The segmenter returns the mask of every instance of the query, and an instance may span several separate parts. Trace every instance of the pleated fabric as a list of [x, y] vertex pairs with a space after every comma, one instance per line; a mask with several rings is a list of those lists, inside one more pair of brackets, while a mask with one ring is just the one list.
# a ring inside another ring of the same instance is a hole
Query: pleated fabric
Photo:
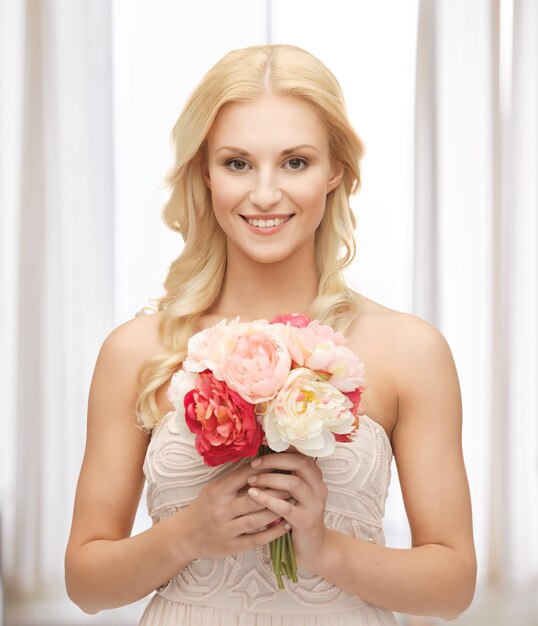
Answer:
[[256, 613], [243, 610], [226, 609], [215, 607], [192, 605], [171, 601], [155, 595], [147, 606], [139, 626], [320, 626], [397, 626], [397, 621], [392, 613], [371, 605], [367, 605], [360, 608], [340, 611], [317, 613]]

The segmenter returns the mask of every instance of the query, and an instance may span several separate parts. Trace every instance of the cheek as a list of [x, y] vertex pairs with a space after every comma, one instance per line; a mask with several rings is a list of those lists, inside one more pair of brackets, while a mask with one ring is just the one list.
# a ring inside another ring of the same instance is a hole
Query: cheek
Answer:
[[326, 203], [326, 185], [323, 181], [315, 180], [303, 182], [288, 191], [295, 204], [311, 211], [324, 211]]
[[243, 194], [241, 187], [236, 181], [228, 179], [223, 179], [216, 177], [211, 179], [211, 195], [214, 211], [217, 219], [238, 204]]

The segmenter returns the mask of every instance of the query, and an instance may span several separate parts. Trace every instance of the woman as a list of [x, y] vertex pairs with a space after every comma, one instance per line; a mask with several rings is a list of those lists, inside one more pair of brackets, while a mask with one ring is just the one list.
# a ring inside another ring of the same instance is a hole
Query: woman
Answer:
[[[176, 163], [169, 176], [172, 193], [164, 213], [166, 224], [184, 237], [185, 249], [171, 266], [157, 313], [137, 317], [111, 332], [100, 351], [90, 392], [87, 446], [77, 492], [72, 531], [66, 555], [66, 577], [69, 596], [87, 613], [130, 603], [157, 589], [142, 619], [142, 625], [209, 624], [396, 624], [392, 611], [454, 618], [470, 604], [474, 592], [476, 569], [469, 494], [461, 448], [460, 390], [450, 350], [441, 335], [424, 321], [374, 303], [346, 287], [341, 270], [353, 259], [353, 219], [348, 198], [358, 187], [362, 146], [347, 119], [340, 87], [330, 72], [313, 56], [293, 46], [261, 46], [230, 52], [207, 74], [187, 104], [174, 129]], [[361, 406], [361, 421], [356, 442], [339, 445], [332, 457], [318, 460], [288, 451], [213, 471], [175, 431], [172, 402], [167, 394], [170, 379], [185, 358], [187, 341], [193, 334], [225, 318], [268, 319], [287, 312], [303, 312], [346, 333], [350, 347], [365, 364], [367, 383]], [[394, 453], [413, 540], [411, 549], [385, 548], [381, 522]], [[267, 556], [267, 543], [287, 532], [291, 528], [301, 580], [278, 592]], [[139, 535], [129, 537], [146, 473], [148, 484], [148, 504], [155, 525]]]

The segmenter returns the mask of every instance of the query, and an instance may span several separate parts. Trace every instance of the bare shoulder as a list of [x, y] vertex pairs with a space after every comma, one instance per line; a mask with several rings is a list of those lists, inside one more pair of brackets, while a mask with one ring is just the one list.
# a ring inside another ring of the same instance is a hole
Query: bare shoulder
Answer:
[[382, 424], [390, 436], [404, 414], [404, 407], [411, 403], [420, 402], [433, 388], [438, 389], [445, 381], [457, 395], [458, 382], [451, 351], [441, 332], [430, 323], [414, 315], [394, 310], [359, 295], [359, 311], [348, 333], [350, 348], [357, 353], [365, 365], [366, 387], [364, 397], [364, 411]]
[[117, 326], [106, 336], [101, 347], [100, 354], [100, 358], [105, 357], [125, 357], [138, 359], [143, 358], [147, 358], [153, 352], [164, 350], [161, 343], [159, 335], [159, 323], [161, 315], [160, 313], [139, 315]]
[[[109, 415], [129, 415], [131, 420], [135, 421], [134, 410], [138, 393], [138, 376], [142, 364], [149, 359], [165, 352], [159, 334], [160, 313], [140, 315], [116, 327], [105, 339], [99, 352], [91, 384], [89, 403], [89, 415], [92, 420], [106, 420]], [[112, 405], [117, 407], [111, 412]], [[98, 411], [94, 410], [95, 406], [99, 407]]]
[[392, 359], [399, 365], [403, 361], [417, 364], [421, 362], [451, 357], [450, 349], [446, 340], [442, 334], [434, 325], [415, 315], [391, 309], [364, 297], [359, 296], [360, 308], [359, 313], [349, 332], [350, 342], [370, 346], [385, 356], [389, 351]]
[[138, 361], [143, 360], [160, 353], [165, 350], [161, 342], [159, 334], [159, 326], [162, 314], [158, 312], [151, 314], [143, 314], [139, 315], [134, 318], [123, 323], [117, 327], [108, 335], [103, 343], [101, 351], [105, 356], [112, 357], [116, 356], [129, 358]]

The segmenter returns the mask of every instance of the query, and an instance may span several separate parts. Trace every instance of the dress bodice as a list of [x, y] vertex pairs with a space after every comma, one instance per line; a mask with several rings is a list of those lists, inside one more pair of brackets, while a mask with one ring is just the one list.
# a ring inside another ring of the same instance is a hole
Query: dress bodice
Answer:
[[[283, 612], [287, 614], [324, 613], [357, 609], [366, 605], [364, 601], [343, 591], [317, 576], [300, 569], [297, 585], [285, 580], [285, 589], [278, 592], [267, 545], [242, 554], [213, 559], [199, 559], [192, 562], [156, 592], [166, 600], [193, 605], [252, 612]], [[331, 456], [316, 460], [329, 491], [326, 505], [325, 522], [327, 527], [351, 536], [380, 544], [385, 542], [382, 523], [390, 479], [392, 452], [389, 440], [382, 426], [367, 416], [362, 416], [355, 439], [348, 443], [337, 443], [335, 452]], [[144, 470], [148, 485], [147, 496], [149, 514], [155, 524], [192, 502], [205, 484], [233, 468], [233, 463], [211, 468], [206, 466], [194, 446], [194, 438], [184, 422], [178, 421], [175, 414], [169, 413], [154, 430], [146, 455]]]

